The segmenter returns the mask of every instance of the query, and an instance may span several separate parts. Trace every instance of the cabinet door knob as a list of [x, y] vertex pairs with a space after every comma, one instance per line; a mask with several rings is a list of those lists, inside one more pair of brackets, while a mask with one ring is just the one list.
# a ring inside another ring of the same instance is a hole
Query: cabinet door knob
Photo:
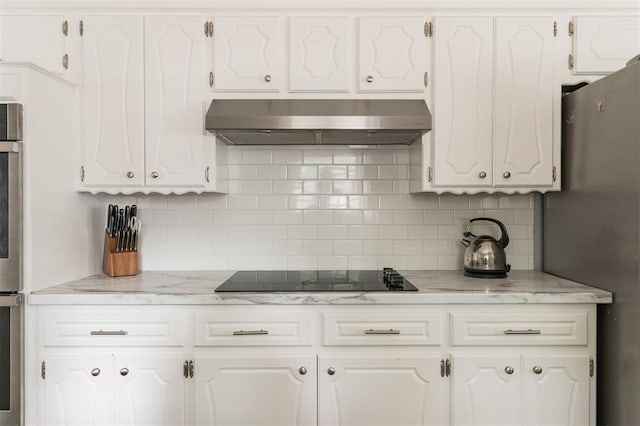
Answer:
[[128, 171], [126, 174], [127, 178], [131, 179], [132, 178], [134, 177], [134, 172], [132, 171]]
[[128, 375], [129, 371], [129, 369], [125, 367], [126, 368], [121, 368], [120, 371], [121, 376], [125, 376]]
[[301, 375], [306, 375], [307, 373], [307, 369], [303, 366], [298, 369], [300, 370], [298, 370]]
[[158, 178], [159, 176], [158, 172], [154, 171], [151, 173], [151, 177], [154, 179]]
[[264, 76], [265, 83], [266, 82], [271, 82], [272, 78], [271, 75], [268, 74]]
[[514, 368], [511, 366], [506, 366], [504, 370], [506, 374], [510, 375], [514, 373]]
[[373, 76], [370, 75], [366, 77], [366, 81], [369, 83], [372, 83], [374, 79]]
[[99, 368], [93, 368], [91, 371], [91, 375], [95, 377], [99, 375], [101, 371], [100, 370]]
[[480, 176], [478, 177], [482, 179], [486, 178], [487, 174], [485, 171], [481, 171], [478, 176]]
[[332, 375], [331, 376], [335, 374], [335, 369], [333, 367], [329, 367], [327, 370], [328, 375]]
[[503, 174], [503, 176], [506, 180], [507, 179], [511, 177], [511, 173], [509, 171], [505, 171]]
[[542, 373], [543, 370], [542, 367], [538, 366], [534, 366], [532, 370], [533, 370], [534, 373], [538, 375]]

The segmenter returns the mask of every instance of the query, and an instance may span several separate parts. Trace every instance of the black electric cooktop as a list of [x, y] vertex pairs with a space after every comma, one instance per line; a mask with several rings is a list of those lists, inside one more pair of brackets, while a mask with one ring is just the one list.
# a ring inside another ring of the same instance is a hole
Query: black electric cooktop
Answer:
[[383, 270], [345, 270], [323, 271], [241, 271], [237, 272], [216, 289], [215, 292], [313, 292], [352, 291], [356, 292], [367, 291], [417, 291], [416, 287], [390, 267]]

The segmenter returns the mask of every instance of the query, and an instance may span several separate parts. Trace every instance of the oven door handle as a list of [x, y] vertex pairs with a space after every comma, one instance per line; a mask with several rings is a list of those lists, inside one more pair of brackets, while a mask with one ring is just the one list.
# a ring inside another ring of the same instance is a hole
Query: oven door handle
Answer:
[[0, 307], [5, 307], [18, 306], [22, 305], [23, 299], [23, 295], [21, 294], [13, 294], [9, 295], [4, 295], [0, 296]]

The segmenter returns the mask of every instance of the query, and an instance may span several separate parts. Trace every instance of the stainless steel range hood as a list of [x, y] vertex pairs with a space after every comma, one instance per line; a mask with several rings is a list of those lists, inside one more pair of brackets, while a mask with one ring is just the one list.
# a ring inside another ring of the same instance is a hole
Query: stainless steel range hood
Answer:
[[225, 100], [213, 100], [206, 115], [206, 129], [216, 134], [223, 142], [233, 145], [297, 145], [301, 144], [356, 145], [410, 144], [431, 129], [431, 115], [424, 100], [258, 100]]

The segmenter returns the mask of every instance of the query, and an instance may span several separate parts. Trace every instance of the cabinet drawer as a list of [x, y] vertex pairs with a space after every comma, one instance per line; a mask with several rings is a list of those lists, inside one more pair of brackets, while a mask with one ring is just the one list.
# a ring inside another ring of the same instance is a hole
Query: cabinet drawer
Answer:
[[415, 312], [381, 312], [327, 313], [323, 314], [323, 345], [429, 345], [436, 346], [441, 344], [441, 332], [442, 314]]
[[309, 312], [297, 312], [237, 313], [223, 312], [195, 316], [195, 346], [311, 346], [311, 330], [312, 318]]
[[168, 346], [179, 347], [184, 346], [185, 324], [185, 319], [177, 314], [158, 313], [142, 314], [129, 314], [118, 312], [112, 313], [45, 313], [43, 317], [44, 339], [44, 346]]
[[452, 345], [459, 345], [587, 345], [587, 312], [541, 313], [520, 313], [514, 312], [512, 313], [451, 313], [452, 335]]

